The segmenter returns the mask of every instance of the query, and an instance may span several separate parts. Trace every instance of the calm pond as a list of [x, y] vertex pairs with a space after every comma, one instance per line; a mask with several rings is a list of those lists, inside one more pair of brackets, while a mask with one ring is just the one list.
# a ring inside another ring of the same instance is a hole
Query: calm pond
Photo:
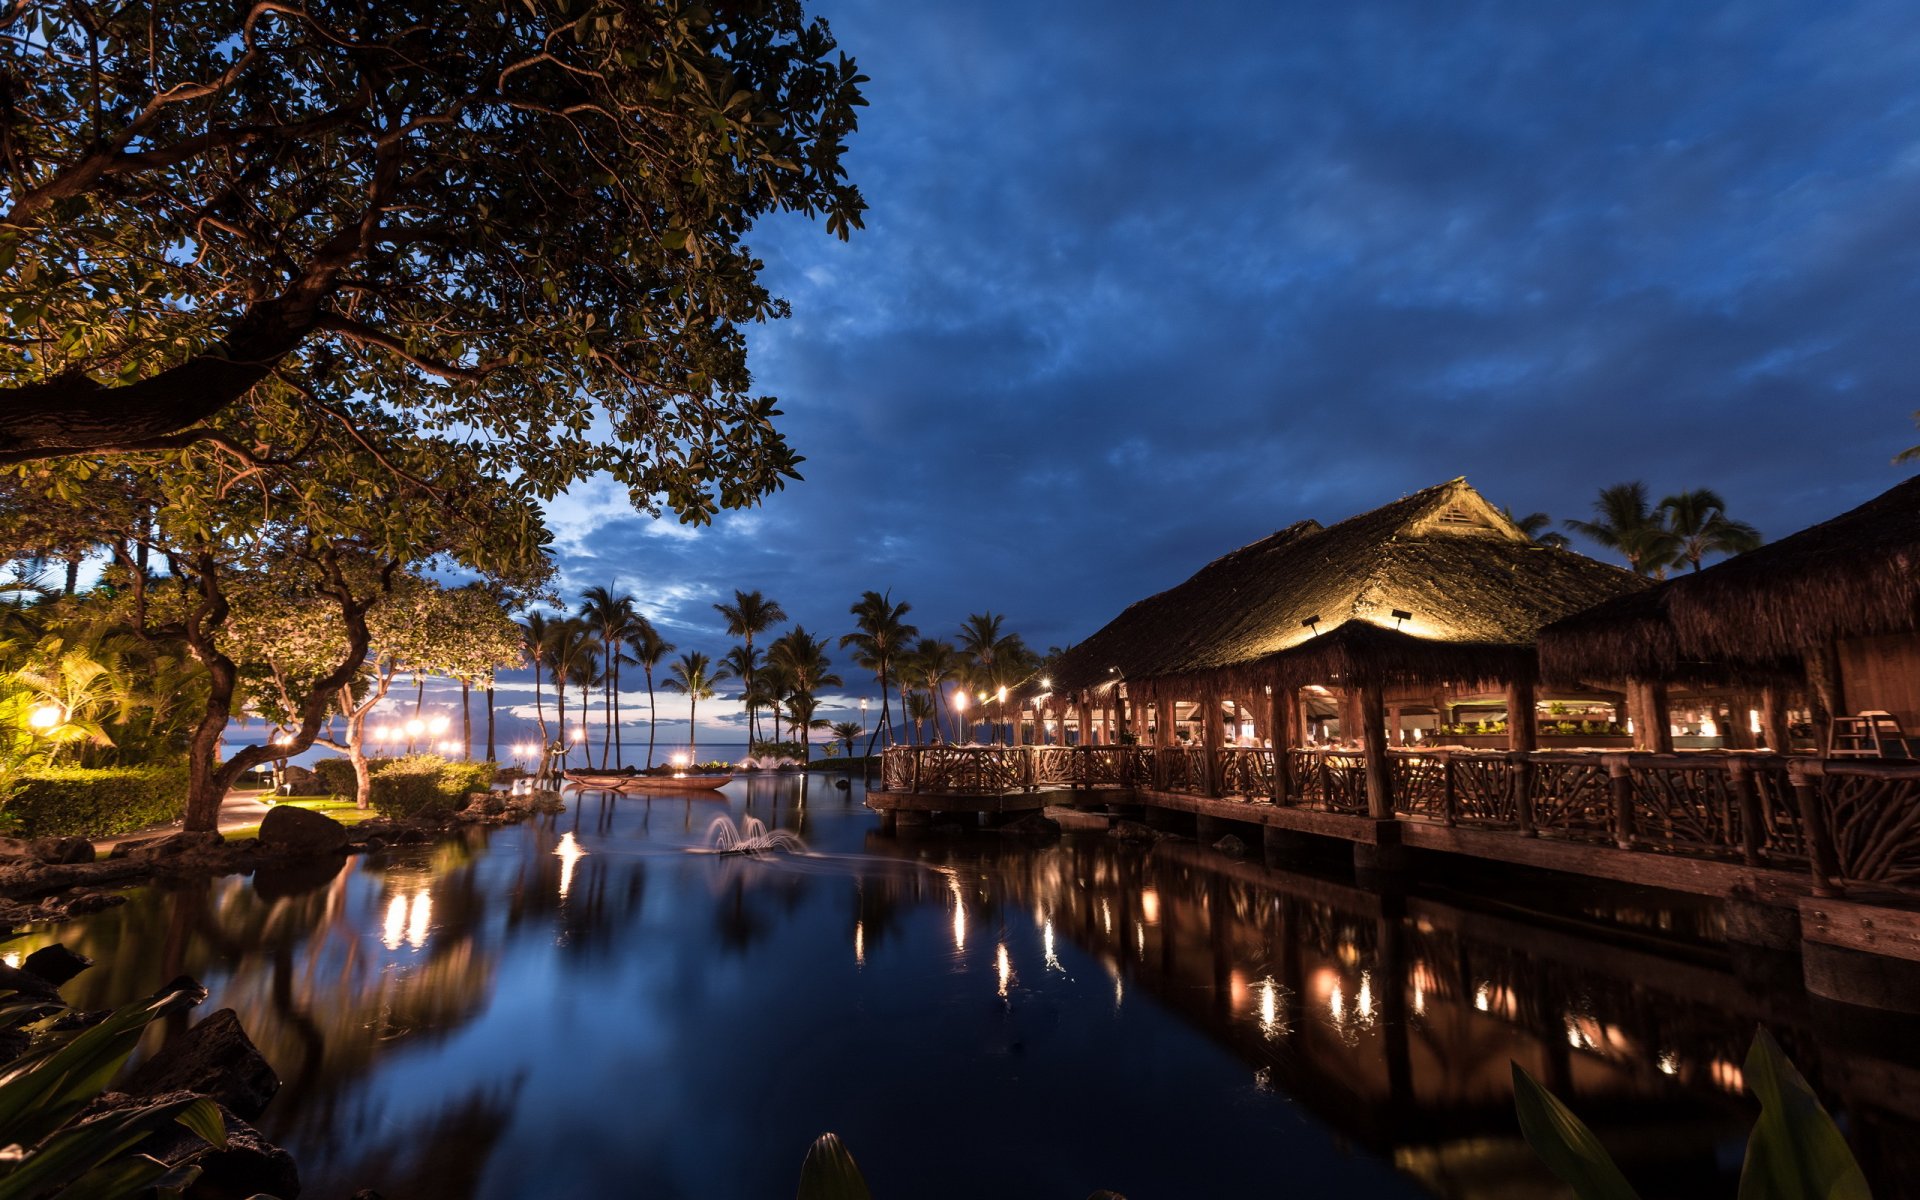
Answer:
[[[8, 955], [61, 939], [99, 962], [65, 989], [81, 1007], [118, 1005], [187, 972], [238, 1013], [285, 1083], [260, 1126], [298, 1158], [308, 1197], [337, 1200], [366, 1185], [395, 1200], [447, 1197], [791, 1197], [806, 1145], [825, 1129], [845, 1138], [881, 1200], [999, 1197], [1077, 1200], [1104, 1186], [1138, 1200], [1254, 1194], [1305, 1197], [1506, 1197], [1558, 1194], [1515, 1131], [1508, 1064], [1517, 1059], [1602, 1131], [1645, 1196], [1730, 1197], [1751, 1112], [1739, 1068], [1757, 1022], [1765, 1020], [1849, 1128], [1883, 1197], [1909, 1184], [1920, 1139], [1920, 1027], [1814, 1006], [1783, 964], [1727, 952], [1710, 904], [1537, 876], [1448, 875], [1384, 897], [1338, 869], [1281, 871], [1178, 841], [1147, 849], [1085, 831], [1049, 847], [988, 834], [883, 838], [854, 788], [774, 778], [738, 781], [714, 800], [574, 795], [561, 816], [352, 860], [336, 873], [225, 878], [136, 891], [127, 905], [11, 942]], [[714, 819], [751, 816], [803, 837], [812, 854], [748, 859], [699, 854]]]

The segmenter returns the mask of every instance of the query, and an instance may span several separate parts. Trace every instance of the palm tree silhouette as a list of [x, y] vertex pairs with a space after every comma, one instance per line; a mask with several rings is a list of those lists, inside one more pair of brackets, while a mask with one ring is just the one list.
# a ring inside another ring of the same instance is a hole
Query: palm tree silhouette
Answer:
[[606, 657], [602, 680], [604, 720], [600, 767], [606, 769], [617, 723], [619, 668], [624, 657], [620, 650], [630, 625], [640, 618], [631, 594], [614, 595], [610, 587], [593, 586], [585, 589], [582, 595], [581, 619], [593, 628]]
[[645, 674], [649, 707], [649, 733], [647, 763], [649, 770], [653, 765], [657, 717], [654, 686], [654, 672], [663, 659], [675, 649], [673, 644], [665, 641], [651, 623], [643, 620], [626, 634], [626, 642], [632, 653], [630, 661], [642, 667]]
[[786, 701], [792, 723], [800, 730], [804, 759], [810, 758], [810, 731], [817, 727], [811, 715], [816, 703], [815, 692], [818, 687], [841, 685], [843, 679], [831, 671], [831, 664], [826, 652], [827, 638], [814, 638], [801, 626], [796, 626], [768, 647], [768, 665], [779, 669], [791, 683], [791, 692]]
[[889, 675], [895, 658], [918, 632], [918, 628], [903, 619], [912, 608], [908, 602], [893, 604], [889, 594], [869, 590], [849, 610], [856, 619], [857, 631], [840, 637], [838, 645], [842, 648], [853, 647], [855, 664], [874, 673], [882, 695], [882, 714], [868, 741], [867, 752], [871, 754], [873, 745], [883, 729], [887, 730], [889, 743], [893, 740], [889, 700]]
[[1602, 488], [1594, 504], [1595, 520], [1570, 519], [1564, 522], [1566, 527], [1625, 557], [1631, 569], [1640, 575], [1664, 578], [1666, 569], [1675, 562], [1680, 550], [1680, 540], [1665, 524], [1663, 512], [1650, 505], [1646, 485], [1637, 480]]
[[1726, 517], [1726, 504], [1718, 493], [1709, 489], [1696, 489], [1665, 497], [1659, 507], [1678, 542], [1675, 564], [1686, 561], [1696, 573], [1702, 566], [1702, 559], [1709, 554], [1735, 555], [1757, 548], [1763, 541], [1755, 526]]
[[933, 709], [934, 738], [936, 742], [943, 740], [941, 723], [938, 712], [941, 701], [943, 685], [959, 677], [963, 663], [956, 648], [949, 642], [921, 637], [916, 643], [909, 662], [902, 663], [902, 671], [911, 670], [926, 692]]
[[[758, 590], [747, 592], [736, 589], [733, 604], [714, 604], [714, 608], [726, 621], [728, 633], [733, 636], [743, 638], [749, 662], [749, 672], [741, 677], [748, 694], [754, 694], [753, 653], [754, 638], [788, 617], [778, 602], [768, 599]], [[757, 737], [756, 708], [748, 707], [748, 734], [750, 742]]]
[[700, 700], [715, 698], [717, 685], [732, 677], [725, 669], [713, 667], [707, 655], [696, 651], [688, 651], [670, 665], [670, 676], [661, 685], [667, 689], [688, 696], [690, 705], [689, 760], [697, 763], [697, 705]]
[[1503, 507], [1500, 512], [1525, 535], [1537, 544], [1563, 549], [1570, 548], [1570, 541], [1564, 534], [1551, 530], [1552, 518], [1545, 512], [1537, 511], [1518, 517], [1509, 509]]

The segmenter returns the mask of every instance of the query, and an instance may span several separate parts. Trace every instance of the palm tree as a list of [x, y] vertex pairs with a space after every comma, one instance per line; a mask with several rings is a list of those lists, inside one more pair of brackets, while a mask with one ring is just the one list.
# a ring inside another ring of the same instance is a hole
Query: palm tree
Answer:
[[922, 745], [925, 741], [925, 722], [936, 714], [933, 703], [926, 693], [918, 691], [903, 694], [903, 708], [908, 719], [912, 720], [915, 730], [915, 742]]
[[790, 672], [781, 662], [769, 661], [759, 669], [752, 689], [757, 707], [771, 713], [773, 720], [772, 741], [777, 742], [781, 740], [781, 726], [785, 701], [794, 691], [794, 683]]
[[1696, 573], [1701, 567], [1703, 558], [1708, 554], [1734, 555], [1757, 548], [1763, 542], [1759, 531], [1752, 525], [1726, 517], [1724, 500], [1711, 489], [1697, 489], [1665, 497], [1659, 507], [1679, 544], [1674, 566], [1686, 561]]
[[800, 730], [804, 760], [808, 755], [811, 712], [817, 689], [824, 686], [838, 686], [844, 681], [831, 670], [831, 664], [826, 652], [827, 638], [813, 638], [802, 626], [797, 626], [772, 643], [768, 650], [768, 665], [783, 672], [792, 686], [787, 702], [790, 718], [804, 707], [799, 702], [804, 699], [807, 716], [789, 721]]
[[675, 649], [674, 645], [664, 640], [652, 624], [642, 619], [626, 635], [627, 646], [633, 651], [628, 661], [644, 668], [649, 704], [649, 733], [647, 767], [651, 769], [654, 750], [657, 714], [654, 696], [654, 672], [665, 657]]
[[889, 704], [889, 674], [894, 659], [918, 632], [917, 627], [903, 620], [912, 607], [908, 602], [892, 604], [889, 594], [868, 590], [849, 610], [856, 619], [857, 631], [843, 636], [838, 641], [842, 649], [853, 647], [855, 664], [874, 673], [882, 696], [882, 715], [868, 742], [868, 754], [883, 728], [889, 733], [889, 744], [893, 740]]
[[551, 744], [544, 716], [542, 689], [542, 672], [548, 646], [552, 636], [552, 627], [541, 612], [530, 612], [521, 626], [524, 637], [524, 645], [533, 668], [536, 686], [536, 717], [541, 734], [543, 762], [547, 746]]
[[1537, 511], [1519, 517], [1503, 506], [1500, 512], [1534, 543], [1561, 549], [1570, 548], [1570, 541], [1564, 534], [1551, 530], [1552, 520], [1548, 513]]
[[690, 650], [671, 664], [670, 675], [662, 685], [667, 689], [688, 696], [690, 704], [689, 760], [697, 763], [697, 704], [701, 699], [714, 699], [716, 686], [730, 678], [730, 673], [723, 668], [714, 668], [705, 654]]
[[[568, 738], [565, 718], [566, 686], [574, 681], [577, 673], [576, 665], [583, 656], [591, 656], [597, 648], [593, 632], [585, 623], [571, 617], [548, 623], [551, 632], [546, 651], [546, 660], [553, 676], [558, 702], [558, 734], [563, 743]], [[583, 704], [582, 724], [586, 718]]]
[[[787, 619], [787, 614], [777, 601], [769, 600], [758, 590], [747, 592], [736, 589], [733, 604], [714, 604], [714, 609], [725, 619], [729, 635], [743, 638], [750, 670], [740, 677], [748, 693], [754, 692], [753, 653], [754, 636]], [[754, 722], [756, 709], [750, 707], [748, 711], [750, 743], [757, 735], [757, 727]]]
[[736, 645], [720, 658], [721, 665], [730, 671], [734, 678], [743, 682], [743, 688], [740, 700], [747, 713], [748, 723], [747, 731], [750, 749], [753, 738], [755, 715], [760, 707], [764, 706], [762, 698], [764, 691], [757, 682], [749, 684], [747, 680], [753, 679], [763, 665], [763, 652], [758, 648], [746, 645]]
[[619, 651], [629, 625], [640, 618], [630, 594], [615, 595], [609, 587], [592, 586], [582, 592], [581, 619], [592, 627], [601, 646], [605, 648], [607, 661], [602, 680], [604, 720], [600, 768], [606, 768], [617, 722], [618, 684], [619, 668], [622, 656]]
[[1564, 522], [1567, 528], [1623, 555], [1631, 568], [1640, 575], [1662, 577], [1679, 553], [1680, 539], [1664, 524], [1664, 513], [1650, 505], [1646, 485], [1638, 480], [1603, 488], [1594, 502], [1595, 519], [1591, 521], [1571, 519]]
[[924, 688], [934, 709], [934, 734], [936, 742], [942, 740], [942, 727], [938, 715], [943, 686], [958, 677], [963, 664], [958, 651], [951, 643], [923, 637], [916, 642], [910, 661], [902, 661], [902, 672], [911, 671], [920, 685]]
[[590, 690], [602, 684], [606, 674], [601, 665], [600, 648], [591, 630], [583, 629], [586, 642], [568, 664], [565, 680], [580, 689], [581, 720], [578, 731], [581, 735], [584, 766], [591, 766], [591, 751], [585, 740], [588, 716], [591, 701]]
[[838, 741], [844, 745], [846, 755], [850, 760], [853, 756], [853, 742], [865, 731], [860, 723], [847, 721], [834, 723], [830, 727], [830, 731]]
[[790, 730], [799, 730], [804, 760], [810, 761], [810, 736], [813, 731], [829, 729], [830, 724], [826, 718], [815, 716], [819, 700], [810, 692], [796, 691], [785, 700]]

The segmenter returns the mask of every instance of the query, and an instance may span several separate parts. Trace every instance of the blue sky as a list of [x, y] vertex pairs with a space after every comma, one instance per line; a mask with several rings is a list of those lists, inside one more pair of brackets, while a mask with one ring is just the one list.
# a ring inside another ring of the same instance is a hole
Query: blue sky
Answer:
[[[873, 81], [848, 165], [872, 205], [868, 228], [845, 246], [798, 219], [767, 222], [750, 239], [794, 317], [752, 335], [757, 385], [781, 398], [807, 481], [700, 531], [632, 514], [616, 487], [586, 484], [552, 507], [564, 593], [607, 582], [635, 593], [671, 641], [718, 656], [729, 643], [710, 605], [738, 587], [766, 591], [811, 631], [839, 635], [861, 590], [892, 588], [926, 632], [948, 636], [969, 611], [999, 611], [1038, 648], [1084, 638], [1132, 600], [1176, 582], [1216, 555], [1306, 516], [1329, 522], [1459, 474], [1514, 511], [1583, 517], [1600, 486], [1643, 478], [1656, 494], [1708, 485], [1773, 537], [1847, 509], [1902, 478], [1889, 459], [1913, 441], [1920, 341], [1920, 6], [1903, 3], [1610, 4], [1216, 3], [1189, 12], [1116, 0], [942, 5], [833, 0], [812, 4]], [[721, 705], [708, 737], [726, 737], [733, 706]]]

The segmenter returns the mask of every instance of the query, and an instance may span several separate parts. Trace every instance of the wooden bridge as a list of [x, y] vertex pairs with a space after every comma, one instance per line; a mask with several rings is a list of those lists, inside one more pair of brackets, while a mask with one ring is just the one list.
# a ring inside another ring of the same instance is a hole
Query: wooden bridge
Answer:
[[[1720, 897], [1727, 901], [1729, 937], [1792, 950], [1806, 943], [1910, 961], [1920, 983], [1920, 764], [1771, 755], [1548, 751], [1390, 750], [1377, 762], [1358, 750], [1091, 746], [893, 746], [884, 755], [881, 785], [867, 800], [893, 827], [944, 814], [1010, 814], [1058, 804], [1140, 813], [1151, 824], [1190, 820], [1205, 840], [1240, 826], [1278, 854], [1300, 847], [1304, 835], [1350, 842], [1359, 868], [1392, 870], [1403, 866], [1407, 849], [1440, 852]], [[1809, 986], [1822, 966], [1809, 958]]]

